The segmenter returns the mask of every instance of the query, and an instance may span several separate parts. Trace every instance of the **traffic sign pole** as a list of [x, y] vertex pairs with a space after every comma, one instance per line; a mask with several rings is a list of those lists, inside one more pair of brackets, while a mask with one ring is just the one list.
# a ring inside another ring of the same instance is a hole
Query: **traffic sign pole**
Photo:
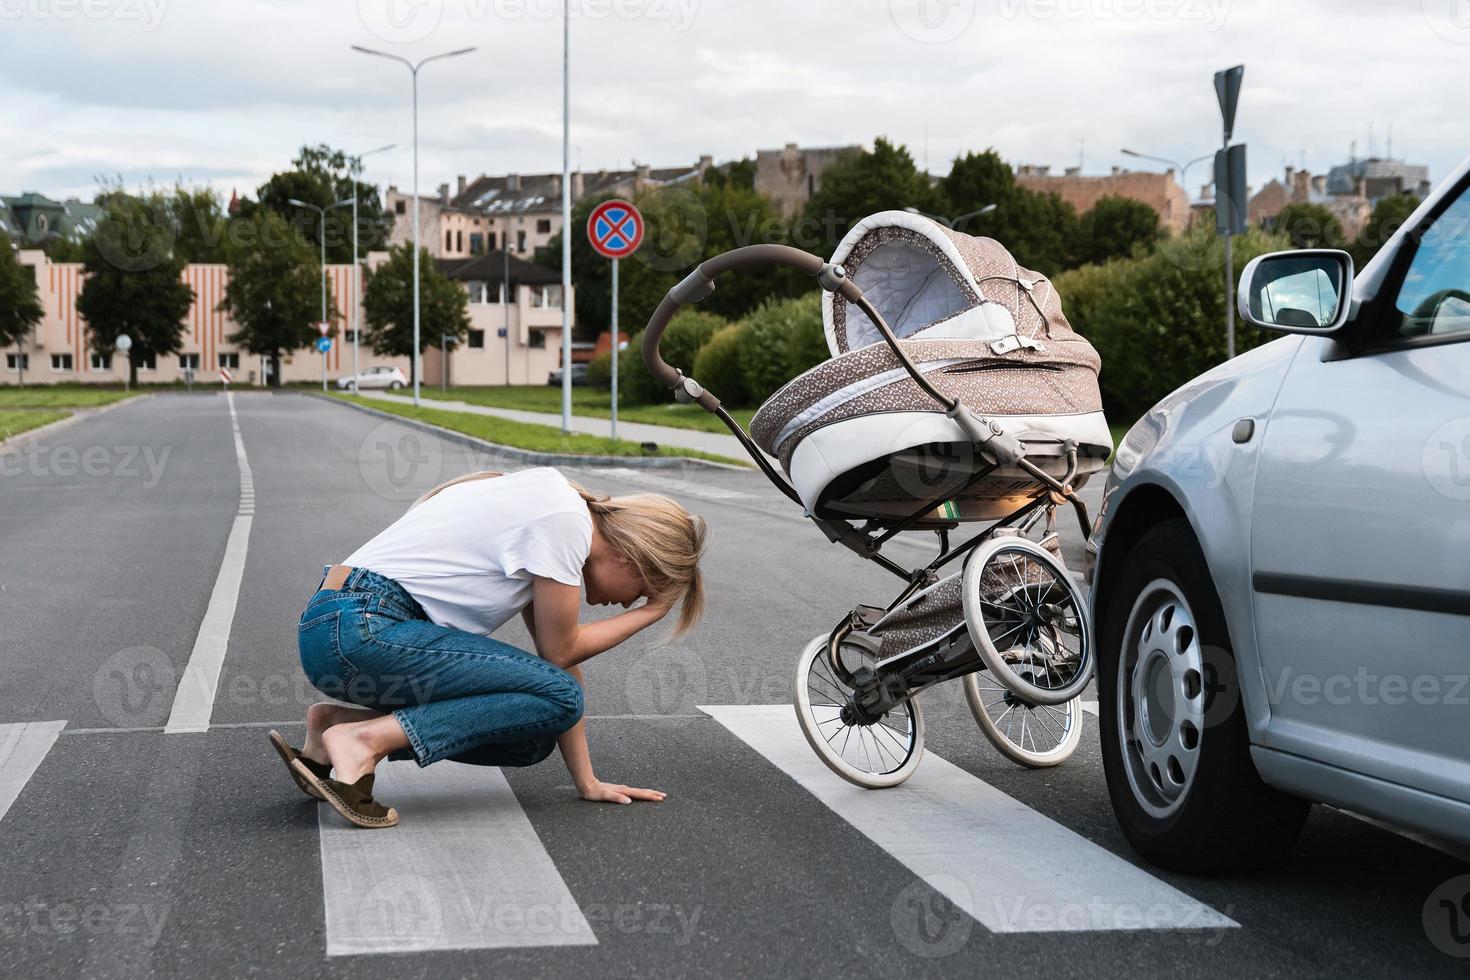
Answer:
[[611, 413], [610, 438], [616, 443], [617, 437], [617, 417], [619, 380], [618, 375], [619, 335], [618, 317], [619, 295], [619, 260], [615, 258], [611, 262]]
[[1245, 179], [1244, 169], [1245, 157], [1243, 146], [1232, 149], [1231, 145], [1245, 68], [1240, 65], [1216, 73], [1214, 81], [1222, 117], [1223, 140], [1221, 153], [1217, 157], [1215, 188], [1218, 215], [1221, 202], [1226, 206], [1223, 227], [1227, 331], [1227, 360], [1236, 357], [1236, 320], [1233, 260], [1233, 236], [1244, 231], [1238, 217], [1245, 210], [1246, 202], [1236, 196], [1244, 197]]

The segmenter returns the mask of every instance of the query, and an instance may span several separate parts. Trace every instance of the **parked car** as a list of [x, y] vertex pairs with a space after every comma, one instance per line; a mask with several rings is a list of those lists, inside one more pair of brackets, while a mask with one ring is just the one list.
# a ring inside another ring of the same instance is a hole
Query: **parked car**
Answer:
[[[571, 369], [571, 382], [573, 386], [585, 386], [589, 384], [589, 365], [585, 363], [573, 363]], [[557, 368], [550, 371], [548, 378], [548, 385], [558, 387], [562, 385], [562, 368]]]
[[410, 381], [401, 368], [386, 366], [375, 366], [365, 369], [354, 376], [350, 375], [339, 378], [336, 382], [337, 389], [351, 390], [355, 377], [358, 389], [389, 389], [396, 390], [404, 388]]
[[1097, 682], [1102, 750], [1112, 805], [1125, 836], [1145, 857], [1175, 870], [1212, 871], [1258, 867], [1281, 859], [1296, 838], [1313, 800], [1470, 845], [1470, 340], [1470, 161], [1465, 161], [1357, 276], [1347, 252], [1306, 250], [1261, 256], [1245, 268], [1239, 288], [1241, 316], [1256, 326], [1289, 334], [1203, 374], [1158, 404], [1130, 430], [1117, 452], [1087, 555], [1098, 644]]

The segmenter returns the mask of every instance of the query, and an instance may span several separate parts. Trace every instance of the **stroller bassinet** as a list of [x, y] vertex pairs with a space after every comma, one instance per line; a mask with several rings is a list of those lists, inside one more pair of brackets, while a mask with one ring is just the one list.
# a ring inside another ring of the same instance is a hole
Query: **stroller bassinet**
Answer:
[[[1101, 468], [1113, 449], [1096, 380], [1101, 361], [1092, 346], [1069, 327], [1054, 288], [1045, 277], [1020, 267], [999, 242], [958, 233], [918, 214], [889, 210], [864, 219], [844, 238], [833, 257], [893, 329], [906, 353], [937, 388], [994, 421], [1025, 444], [1027, 458], [1055, 478], [1067, 472], [1066, 443], [1076, 443], [1078, 466], [1074, 487]], [[945, 520], [997, 519], [1016, 509], [1036, 490], [1036, 478], [1020, 469], [1003, 465], [976, 481], [981, 465], [969, 437], [903, 368], [870, 319], [837, 292], [823, 294], [824, 325], [832, 358], [787, 383], [762, 406], [751, 422], [751, 435], [761, 448], [779, 460], [806, 508], [816, 517], [904, 517], [924, 500], [947, 500], [934, 517]]]

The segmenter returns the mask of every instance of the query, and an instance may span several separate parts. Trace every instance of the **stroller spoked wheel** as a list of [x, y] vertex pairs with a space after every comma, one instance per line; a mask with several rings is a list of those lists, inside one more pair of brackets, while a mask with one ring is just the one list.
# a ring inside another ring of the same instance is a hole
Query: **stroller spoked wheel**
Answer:
[[1030, 704], [1059, 706], [1077, 697], [1089, 681], [1095, 665], [1090, 624], [1080, 590], [1059, 560], [1043, 547], [1022, 536], [993, 537], [980, 545], [966, 563], [963, 580], [963, 605], [968, 632], [993, 679]]
[[[1029, 702], [997, 682], [986, 672], [977, 671], [964, 676], [964, 685], [967, 702], [980, 728], [998, 751], [1017, 764], [1030, 768], [1045, 768], [1060, 764], [1072, 755], [1080, 741], [1083, 715], [1080, 696], [1058, 706]], [[1014, 649], [1004, 655], [1016, 673], [1034, 679], [1045, 667], [1036, 658]]]
[[[827, 658], [828, 635], [822, 634], [807, 644], [798, 661], [795, 679], [795, 710], [800, 727], [811, 748], [828, 768], [848, 781], [868, 789], [888, 788], [903, 782], [917, 769], [923, 753], [924, 724], [920, 707], [912, 698], [876, 719], [870, 719], [854, 707], [853, 689], [838, 678]], [[852, 671], [876, 663], [874, 656], [851, 646], [843, 648], [844, 665]]]

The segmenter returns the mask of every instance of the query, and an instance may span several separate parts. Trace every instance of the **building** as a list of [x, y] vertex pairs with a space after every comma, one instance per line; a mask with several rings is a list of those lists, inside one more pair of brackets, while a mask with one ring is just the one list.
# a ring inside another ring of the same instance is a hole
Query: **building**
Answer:
[[[499, 305], [504, 263], [497, 255], [470, 262], [459, 260], [440, 267], [470, 293], [471, 333], [464, 347], [450, 352], [447, 368], [432, 337], [422, 359], [423, 383], [502, 384], [544, 384], [549, 370], [560, 362], [561, 288], [558, 273], [511, 258], [509, 310]], [[0, 384], [25, 383], [89, 382], [117, 384], [128, 377], [128, 358], [91, 352], [86, 324], [75, 307], [84, 280], [80, 263], [54, 263], [40, 249], [24, 249], [18, 256], [36, 279], [45, 316], [27, 343], [6, 348]], [[195, 292], [195, 301], [185, 320], [182, 352], [168, 357], [155, 357], [138, 366], [141, 383], [180, 382], [190, 368], [200, 383], [219, 383], [219, 368], [229, 368], [237, 385], [264, 385], [268, 373], [265, 359], [246, 353], [228, 339], [239, 327], [217, 308], [228, 281], [228, 268], [220, 264], [190, 264], [182, 275]], [[348, 308], [352, 294], [351, 265], [328, 265], [327, 273], [339, 325], [336, 342], [326, 357], [327, 374], [332, 380], [352, 373], [353, 347]], [[285, 353], [281, 369], [286, 382], [320, 380], [323, 356], [309, 348]], [[360, 350], [360, 367], [395, 366], [409, 373], [409, 357], [378, 357], [365, 345]], [[365, 264], [372, 269], [387, 259], [387, 252], [369, 254]]]
[[101, 206], [69, 198], [64, 201], [56, 201], [35, 192], [25, 192], [17, 196], [0, 196], [0, 231], [21, 247], [38, 247], [56, 238], [83, 239], [91, 236], [103, 213]]
[[1061, 176], [1052, 174], [1049, 167], [1023, 164], [1016, 171], [1015, 178], [1017, 185], [1042, 193], [1053, 192], [1072, 205], [1080, 215], [1088, 212], [1102, 197], [1115, 196], [1138, 201], [1147, 205], [1159, 216], [1160, 224], [1176, 234], [1185, 230], [1191, 221], [1191, 208], [1188, 193], [1178, 182], [1173, 168], [1162, 173], [1134, 171], [1116, 167], [1108, 175], [1082, 175], [1080, 167], [1068, 167]]
[[821, 186], [822, 174], [831, 163], [845, 155], [862, 152], [862, 147], [856, 145], [820, 148], [800, 148], [796, 143], [789, 143], [779, 150], [757, 150], [755, 188], [769, 198], [786, 218], [793, 217]]
[[1432, 190], [1429, 167], [1425, 165], [1416, 165], [1393, 159], [1371, 157], [1363, 159], [1354, 158], [1347, 163], [1332, 167], [1327, 175], [1326, 189], [1329, 194], [1361, 194], [1375, 207], [1383, 198], [1402, 194], [1412, 194], [1422, 199], [1427, 198]]
[[[496, 252], [506, 245], [514, 255], [529, 258], [561, 230], [562, 174], [545, 174], [480, 176], [471, 181], [460, 174], [453, 194], [448, 183], [440, 185], [436, 196], [420, 196], [420, 242], [436, 258], [464, 258]], [[621, 171], [572, 172], [571, 194], [574, 205], [585, 197], [632, 196], [653, 187], [671, 186], [701, 177], [713, 164], [713, 158], [705, 155], [692, 165], [656, 169], [645, 165]], [[397, 245], [412, 240], [412, 197], [390, 184], [384, 202], [396, 217], [390, 244]]]

